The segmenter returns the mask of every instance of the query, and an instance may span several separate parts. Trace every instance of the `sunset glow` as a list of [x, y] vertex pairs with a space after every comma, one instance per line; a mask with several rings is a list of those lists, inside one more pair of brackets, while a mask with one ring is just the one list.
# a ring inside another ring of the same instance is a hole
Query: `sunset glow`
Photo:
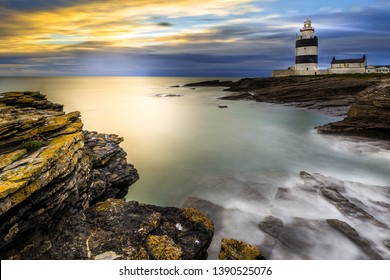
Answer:
[[[292, 51], [292, 39], [305, 17], [311, 17], [320, 37], [324, 60], [328, 60], [331, 55], [348, 55], [348, 52], [365, 52], [372, 61], [386, 54], [384, 47], [390, 44], [389, 20], [384, 14], [390, 10], [389, 4], [385, 1], [322, 1], [318, 2], [300, 1], [291, 2], [271, 0], [258, 1], [246, 0], [215, 0], [205, 1], [186, 0], [166, 1], [150, 0], [120, 1], [116, 0], [30, 1], [20, 1], [1, 1], [0, 46], [0, 75], [78, 75], [82, 73], [90, 75], [143, 75], [148, 72], [151, 64], [158, 64], [158, 68], [153, 69], [153, 75], [164, 75], [164, 64], [181, 60], [175, 67], [175, 71], [165, 75], [173, 75], [186, 69], [195, 56], [200, 56], [205, 63], [195, 71], [213, 68], [213, 72], [204, 75], [230, 75], [220, 63], [229, 64], [229, 68], [236, 66], [235, 76], [244, 69], [244, 63], [249, 60], [245, 71], [249, 73], [269, 70], [271, 66], [263, 62], [270, 61], [274, 64], [288, 66]], [[136, 73], [121, 64], [115, 65], [117, 61], [145, 61], [145, 72]], [[86, 73], [80, 69], [93, 68], [94, 63], [102, 63], [96, 59], [103, 56], [110, 62], [110, 66], [118, 71], [107, 69]], [[382, 35], [373, 39], [372, 27], [376, 25], [375, 34]], [[258, 69], [253, 69], [252, 60], [257, 60]], [[361, 43], [346, 47], [352, 41]], [[242, 59], [239, 64], [235, 64], [241, 54]], [[189, 72], [185, 75], [196, 75]], [[338, 48], [333, 40], [337, 40]], [[333, 34], [336, 29], [339, 34]], [[345, 40], [342, 36], [350, 37]]]

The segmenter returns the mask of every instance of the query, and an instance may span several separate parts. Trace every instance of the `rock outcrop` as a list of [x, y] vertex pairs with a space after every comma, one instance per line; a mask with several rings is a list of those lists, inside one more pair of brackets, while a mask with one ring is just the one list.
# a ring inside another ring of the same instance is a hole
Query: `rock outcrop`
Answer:
[[214, 80], [210, 80], [208, 81], [197, 82], [193, 83], [185, 84], [184, 87], [228, 87], [232, 85], [234, 83], [231, 81], [226, 81]]
[[379, 78], [368, 78], [364, 79], [349, 77], [350, 78], [343, 77], [317, 76], [312, 77], [295, 77], [261, 78], [246, 78], [232, 84], [227, 91], [232, 91], [235, 93], [222, 98], [231, 100], [242, 99], [246, 99], [255, 100], [259, 102], [267, 102], [279, 104], [287, 104], [303, 108], [319, 110], [325, 113], [336, 116], [341, 116], [345, 115], [349, 107], [356, 99], [357, 93], [376, 83]]
[[126, 154], [118, 144], [124, 139], [114, 135], [83, 131], [79, 112], [64, 113], [62, 106], [51, 102], [38, 92], [10, 92], [0, 94], [0, 259], [118, 259], [193, 259], [206, 258], [206, 251], [213, 235], [213, 224], [196, 209], [162, 208], [121, 200], [127, 193], [128, 187], [139, 178], [136, 169], [126, 161]]
[[347, 114], [347, 117], [340, 121], [328, 124], [317, 128], [320, 133], [334, 134], [351, 135], [390, 140], [390, 79], [385, 79], [359, 93], [356, 100], [352, 105]]
[[25, 250], [20, 250], [11, 257], [21, 259], [29, 258], [40, 259], [126, 259], [138, 260], [142, 259], [165, 260], [196, 259], [206, 259], [208, 247], [213, 235], [213, 224], [201, 214], [198, 210], [189, 208], [181, 209], [141, 204], [135, 201], [127, 202], [122, 199], [109, 199], [97, 203], [84, 211], [71, 216], [71, 220], [64, 225], [59, 233], [52, 236], [48, 236], [38, 243], [30, 243], [26, 255]]

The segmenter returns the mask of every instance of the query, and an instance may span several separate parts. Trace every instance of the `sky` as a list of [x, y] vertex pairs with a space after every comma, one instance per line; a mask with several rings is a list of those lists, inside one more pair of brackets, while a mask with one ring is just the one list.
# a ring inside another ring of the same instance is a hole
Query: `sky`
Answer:
[[272, 69], [285, 69], [295, 63], [295, 37], [306, 18], [310, 19], [319, 39], [319, 69], [328, 69], [332, 58], [349, 58], [360, 57], [366, 54], [369, 65], [390, 65], [390, 0], [331, 0], [319, 1], [297, 0], [291, 1], [269, 0], [172, 0], [4, 0], [0, 0], [0, 76], [150, 76], [247, 77], [270, 76]]

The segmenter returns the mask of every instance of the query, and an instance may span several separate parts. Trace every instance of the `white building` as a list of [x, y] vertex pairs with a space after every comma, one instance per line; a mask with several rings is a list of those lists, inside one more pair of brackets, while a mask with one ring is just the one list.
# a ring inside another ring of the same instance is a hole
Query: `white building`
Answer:
[[364, 54], [362, 58], [346, 59], [336, 59], [336, 57], [333, 57], [333, 59], [331, 63], [331, 68], [328, 69], [329, 74], [339, 74], [362, 73], [366, 73], [367, 64], [367, 60], [365, 55]]

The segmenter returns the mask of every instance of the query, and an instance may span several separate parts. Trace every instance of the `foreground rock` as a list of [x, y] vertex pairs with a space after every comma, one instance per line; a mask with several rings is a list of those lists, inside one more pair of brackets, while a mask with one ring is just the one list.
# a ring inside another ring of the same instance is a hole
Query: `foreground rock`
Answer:
[[11, 92], [0, 94], [0, 259], [34, 259], [47, 258], [62, 259], [133, 258], [205, 258], [207, 248], [213, 234], [212, 223], [201, 214], [194, 209], [160, 208], [111, 199], [123, 198], [127, 193], [128, 187], [139, 178], [136, 169], [126, 161], [126, 154], [118, 144], [124, 139], [114, 135], [83, 131], [79, 112], [64, 113], [61, 105], [51, 103], [39, 92]]
[[157, 260], [202, 259], [207, 258], [207, 250], [213, 234], [213, 224], [197, 210], [189, 208], [184, 209], [172, 208], [166, 208], [141, 204], [137, 202], [126, 202], [121, 199], [110, 199], [96, 204], [83, 213], [73, 215], [72, 220], [63, 226], [59, 235], [42, 240], [39, 244], [29, 244], [28, 254], [23, 250], [12, 256], [13, 258], [56, 259], [151, 259]]
[[390, 140], [390, 79], [384, 79], [374, 85], [359, 93], [356, 100], [348, 111], [346, 118], [341, 121], [325, 125], [317, 128], [320, 133], [335, 134], [352, 135], [383, 139], [386, 140]]

